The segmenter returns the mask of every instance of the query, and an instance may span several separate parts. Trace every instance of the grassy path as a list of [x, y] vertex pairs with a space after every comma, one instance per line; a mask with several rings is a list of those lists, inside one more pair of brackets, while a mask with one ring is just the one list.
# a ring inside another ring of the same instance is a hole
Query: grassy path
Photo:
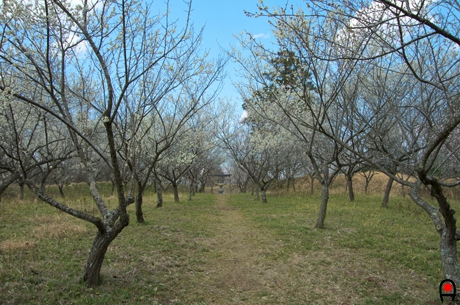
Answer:
[[212, 250], [215, 256], [207, 261], [205, 274], [203, 283], [204, 289], [210, 298], [209, 300], [216, 304], [236, 304], [248, 300], [264, 299], [264, 283], [260, 281], [260, 276], [264, 271], [266, 264], [264, 257], [264, 249], [268, 247], [270, 242], [269, 236], [255, 227], [249, 220], [244, 218], [240, 211], [228, 204], [228, 195], [220, 195], [217, 199], [216, 209], [219, 213], [220, 226], [216, 228], [214, 237], [211, 243], [215, 246]]
[[[416, 287], [420, 285], [419, 278], [413, 271], [403, 268], [398, 270], [385, 267], [386, 263], [378, 259], [348, 248], [338, 247], [335, 235], [348, 234], [347, 228], [341, 228], [336, 233], [329, 230], [312, 230], [300, 237], [295, 232], [288, 234], [279, 232], [259, 223], [249, 214], [238, 205], [229, 203], [234, 199], [228, 195], [217, 195], [215, 208], [218, 212], [216, 216], [219, 224], [214, 231], [214, 236], [206, 240], [211, 250], [207, 255], [202, 278], [196, 292], [202, 297], [192, 298], [194, 304], [365, 304], [390, 304], [409, 296], [399, 284], [404, 282], [406, 287]], [[256, 208], [264, 208], [258, 203], [247, 202]], [[270, 216], [277, 220], [281, 214], [279, 212]], [[305, 240], [310, 240], [312, 247], [305, 245]], [[429, 299], [425, 294], [419, 301]], [[291, 214], [295, 219], [298, 215]], [[378, 293], [374, 298], [373, 293]]]
[[[162, 209], [156, 209], [153, 196], [146, 200], [145, 210], [147, 222], [141, 225], [133, 221], [111, 245], [104, 261], [101, 287], [89, 290], [80, 283], [83, 268], [94, 234], [93, 227], [39, 202], [3, 202], [0, 206], [0, 304], [87, 304], [187, 305], [234, 304], [314, 304], [369, 305], [418, 304], [429, 305], [440, 304], [437, 293], [439, 256], [437, 237], [428, 235], [433, 226], [421, 211], [395, 208], [380, 209], [380, 198], [359, 197], [353, 204], [336, 196], [332, 199], [325, 230], [313, 229], [318, 206], [317, 199], [304, 196], [294, 197], [274, 197], [266, 204], [254, 201], [250, 195], [243, 194], [225, 195], [199, 194], [190, 201], [174, 202], [171, 195]], [[75, 197], [72, 202], [80, 206], [86, 201]]]

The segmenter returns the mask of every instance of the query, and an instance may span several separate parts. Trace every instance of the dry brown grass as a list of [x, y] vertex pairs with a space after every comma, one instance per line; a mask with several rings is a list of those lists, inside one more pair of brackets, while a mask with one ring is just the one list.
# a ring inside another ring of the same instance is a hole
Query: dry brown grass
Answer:
[[54, 238], [61, 238], [68, 237], [85, 234], [87, 231], [87, 227], [81, 224], [77, 224], [71, 217], [60, 212], [55, 213], [57, 214], [51, 215], [36, 215], [28, 220], [35, 225], [32, 231], [32, 235], [37, 239]]
[[37, 243], [33, 241], [29, 240], [28, 240], [11, 239], [0, 242], [0, 251], [24, 251], [32, 249], [36, 247]]
[[58, 239], [66, 237], [71, 237], [77, 235], [82, 235], [87, 232], [87, 228], [82, 225], [76, 224], [70, 221], [69, 217], [58, 214], [56, 215], [46, 215], [36, 216], [28, 220], [36, 225], [32, 232], [32, 239], [24, 239], [20, 237], [14, 237], [0, 242], [0, 251], [26, 251], [37, 247], [38, 240], [43, 239], [54, 238]]
[[86, 227], [80, 225], [72, 224], [53, 223], [51, 224], [44, 224], [40, 226], [33, 230], [33, 235], [38, 238], [60, 238], [83, 234], [87, 232]]
[[[376, 171], [368, 186], [367, 195], [380, 195], [383, 197], [389, 178], [383, 173]], [[346, 194], [347, 192], [345, 175], [339, 174], [335, 179], [330, 188], [330, 195], [342, 194]], [[358, 173], [353, 176], [353, 187], [355, 194], [365, 194], [365, 178], [362, 174]], [[310, 193], [310, 178], [307, 176], [295, 180], [296, 192], [308, 194]], [[395, 197], [408, 196], [409, 188], [395, 181], [393, 181], [390, 197]], [[269, 189], [268, 193], [284, 194], [289, 193], [294, 193], [291, 185], [289, 192], [286, 191], [286, 182], [281, 183], [274, 183]], [[460, 186], [450, 188], [444, 187], [444, 193], [448, 199], [460, 200]], [[314, 185], [314, 191], [316, 195], [321, 192], [321, 185], [315, 178]], [[408, 181], [415, 181], [415, 177], [409, 177], [406, 175], [396, 174], [400, 177]], [[429, 196], [429, 192], [426, 188], [422, 188], [421, 191], [423, 195]], [[237, 186], [232, 186], [232, 193], [239, 193]], [[248, 189], [249, 194], [252, 188], [250, 185]]]

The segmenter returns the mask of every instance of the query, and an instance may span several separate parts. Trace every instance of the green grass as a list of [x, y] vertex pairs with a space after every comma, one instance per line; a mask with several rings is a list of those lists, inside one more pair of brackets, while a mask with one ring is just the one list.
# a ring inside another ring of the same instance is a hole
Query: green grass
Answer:
[[[351, 203], [343, 194], [333, 194], [329, 202], [325, 229], [313, 229], [319, 205], [319, 197], [306, 195], [269, 195], [267, 205], [254, 201], [252, 196], [245, 194], [227, 195], [228, 203], [218, 203], [219, 195], [197, 194], [190, 203], [183, 194], [181, 203], [174, 203], [170, 194], [166, 194], [164, 207], [156, 210], [154, 194], [148, 193], [144, 201], [145, 224], [135, 223], [134, 207], [130, 205], [131, 223], [110, 246], [102, 270], [102, 286], [89, 290], [79, 280], [96, 230], [91, 225], [57, 211], [26, 193], [25, 201], [18, 201], [13, 189], [2, 198], [0, 205], [0, 304], [344, 304], [437, 304], [439, 298], [437, 291], [442, 275], [438, 249], [439, 239], [429, 218], [408, 199], [393, 197], [389, 209], [380, 208], [380, 196], [357, 196], [356, 201]], [[230, 251], [247, 251], [241, 258], [241, 266], [232, 265], [236, 258], [225, 249], [229, 244], [222, 232], [235, 232], [235, 239], [239, 239], [238, 230], [226, 229], [227, 205], [234, 215], [241, 215], [240, 225], [245, 239], [243, 246], [237, 245]], [[88, 196], [85, 200], [85, 185], [74, 185], [67, 188], [65, 201], [77, 208], [93, 210]], [[214, 274], [213, 270], [224, 264], [230, 274]], [[110, 185], [101, 185], [105, 198], [109, 199]], [[221, 284], [213, 283], [220, 275], [223, 279]], [[226, 276], [233, 286], [226, 286]]]
[[[267, 204], [253, 203], [249, 205], [247, 196], [242, 194], [233, 196], [232, 204], [256, 222], [258, 226], [276, 233], [279, 239], [284, 241], [283, 248], [270, 255], [275, 259], [287, 259], [294, 254], [308, 256], [316, 254], [325, 258], [315, 259], [314, 263], [320, 268], [324, 268], [326, 272], [340, 274], [347, 262], [350, 270], [360, 267], [364, 269], [361, 280], [358, 274], [354, 280], [360, 285], [355, 285], [356, 292], [363, 295], [359, 304], [406, 304], [423, 303], [418, 299], [406, 296], [406, 292], [415, 285], [422, 289], [431, 289], [430, 298], [436, 299], [437, 286], [442, 278], [442, 273], [439, 255], [439, 238], [429, 217], [408, 198], [396, 197], [392, 198], [392, 204], [388, 209], [380, 208], [381, 196], [368, 196], [358, 195], [354, 202], [350, 202], [345, 195], [334, 194], [329, 201], [325, 229], [313, 229], [319, 207], [320, 197], [304, 195], [272, 196]], [[385, 276], [374, 276], [386, 272], [389, 279], [393, 272], [399, 291], [392, 292], [375, 288], [385, 286]], [[409, 274], [414, 280], [408, 285], [400, 274]], [[342, 263], [333, 259], [341, 260], [341, 255], [349, 261]], [[349, 258], [359, 256], [360, 262], [355, 262]], [[366, 295], [369, 290], [373, 291], [373, 295], [368, 297]], [[334, 262], [339, 265], [333, 267]], [[376, 297], [378, 301], [371, 299]]]

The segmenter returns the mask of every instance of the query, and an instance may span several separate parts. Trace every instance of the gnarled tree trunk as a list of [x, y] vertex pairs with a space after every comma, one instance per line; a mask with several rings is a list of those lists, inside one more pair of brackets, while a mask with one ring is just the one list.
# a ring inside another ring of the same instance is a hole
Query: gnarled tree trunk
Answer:
[[429, 182], [432, 186], [431, 191], [431, 195], [436, 198], [439, 207], [439, 211], [433, 206], [429, 204], [419, 196], [420, 182], [419, 182], [410, 190], [409, 194], [413, 201], [423, 209], [431, 218], [440, 237], [440, 252], [444, 277], [446, 279], [452, 280], [456, 283], [460, 283], [460, 270], [457, 257], [456, 220], [454, 216], [455, 211], [451, 209], [443, 193], [441, 185], [435, 180]]
[[85, 269], [83, 280], [88, 287], [94, 287], [100, 284], [100, 273], [103, 261], [104, 261], [105, 255], [110, 244], [124, 228], [128, 225], [129, 221], [122, 222], [120, 221], [115, 224], [115, 227], [105, 226], [105, 231], [103, 232], [99, 230], [93, 242], [89, 256], [86, 264]]

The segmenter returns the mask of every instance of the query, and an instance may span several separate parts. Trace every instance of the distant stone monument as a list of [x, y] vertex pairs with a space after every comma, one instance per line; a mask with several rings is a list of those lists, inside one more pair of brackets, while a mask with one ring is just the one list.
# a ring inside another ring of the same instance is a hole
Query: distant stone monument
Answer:
[[231, 194], [231, 183], [230, 185], [231, 179], [231, 174], [213, 174], [212, 176], [212, 180], [215, 185], [219, 186], [218, 194], [222, 194], [224, 193], [223, 186], [227, 184], [228, 182], [230, 189], [229, 193], [230, 192]]

